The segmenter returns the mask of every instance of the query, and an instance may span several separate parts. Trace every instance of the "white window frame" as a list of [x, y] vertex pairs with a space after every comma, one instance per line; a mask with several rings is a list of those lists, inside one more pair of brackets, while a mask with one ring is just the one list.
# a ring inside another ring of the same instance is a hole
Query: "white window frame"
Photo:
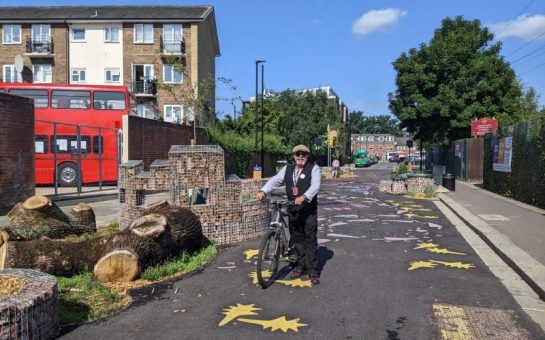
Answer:
[[[51, 32], [51, 25], [47, 24], [33, 24], [32, 27], [32, 41], [37, 43], [42, 42], [42, 43], [46, 42], [50, 42]], [[42, 38], [47, 37], [45, 40]]]
[[[21, 25], [10, 25], [4, 24], [2, 28], [2, 43], [6, 45], [13, 44], [21, 44], [22, 42], [22, 30]], [[14, 40], [13, 37], [13, 30], [14, 28], [18, 28], [19, 32], [18, 37], [18, 41]], [[8, 35], [11, 39], [10, 40], [10, 41], [7, 40]], [[9, 35], [7, 33], [8, 28], [10, 30]]]
[[[156, 115], [153, 109], [151, 108], [150, 107], [149, 103], [137, 103], [136, 110], [139, 117], [150, 119], [155, 119]], [[154, 116], [152, 117], [147, 117], [149, 116]], [[138, 111], [141, 110], [141, 112]]]
[[[135, 24], [133, 30], [133, 42], [137, 44], [153, 44], [154, 40], [154, 29], [153, 24]], [[148, 28], [151, 27], [151, 35], [150, 40], [146, 40], [146, 28]], [[137, 31], [141, 31], [141, 35], [142, 39], [137, 39]]]
[[[184, 115], [184, 113], [182, 105], [171, 104], [167, 104], [163, 106], [165, 107], [163, 112], [164, 116], [163, 120], [167, 122], [179, 123], [183, 123]], [[173, 113], [173, 109], [178, 108], [179, 108], [180, 112], [179, 118]]]
[[[104, 75], [104, 79], [105, 83], [120, 83], [121, 79], [121, 75], [120, 70], [119, 68], [105, 68]], [[119, 76], [118, 80], [113, 80], [113, 78], [115, 74], [113, 73], [117, 73], [118, 78]], [[108, 73], [110, 73], [110, 79], [108, 79]]]
[[[166, 84], [182, 84], [184, 79], [183, 74], [183, 73], [175, 69], [175, 65], [169, 64], [164, 64], [163, 67], [163, 82]], [[179, 74], [180, 76], [180, 81], [175, 81], [174, 79], [175, 74]], [[171, 80], [167, 81], [166, 74], [167, 76], [167, 72], [171, 74], [170, 75]]]
[[[52, 65], [50, 64], [40, 64], [38, 65], [33, 65], [33, 82], [36, 83], [52, 83]], [[36, 77], [37, 72], [38, 74], [37, 68], [41, 68], [42, 69], [42, 74], [47, 74], [44, 72], [49, 72], [49, 79], [47, 79], [47, 75], [45, 80], [37, 80]], [[47, 67], [49, 67], [49, 70], [47, 71], [43, 70], [43, 69]]]
[[[2, 71], [3, 69], [2, 77], [2, 81], [5, 82], [22, 82], [22, 74], [16, 70], [15, 65], [5, 64], [7, 65], [3, 65]], [[10, 74], [12, 75], [16, 75], [16, 77], [14, 80], [13, 77], [7, 78], [6, 77], [6, 69], [10, 68]]]
[[[108, 27], [104, 27], [104, 42], [113, 43], [119, 43], [120, 41], [120, 31], [119, 27], [111, 26], [106, 26]], [[115, 39], [112, 37], [112, 33], [115, 29], [117, 32], [117, 39]]]
[[[86, 68], [72, 68], [70, 74], [70, 83], [75, 83], [73, 84], [82, 83], [86, 83]], [[76, 72], [79, 80], [73, 80], [73, 76], [74, 76]], [[81, 78], [82, 72], [84, 76], [84, 78], [82, 81]]]
[[[72, 28], [72, 32], [71, 36], [72, 38], [72, 42], [86, 42], [86, 29], [84, 28]], [[83, 39], [76, 39], [75, 35], [75, 31], [83, 31], [84, 35]]]

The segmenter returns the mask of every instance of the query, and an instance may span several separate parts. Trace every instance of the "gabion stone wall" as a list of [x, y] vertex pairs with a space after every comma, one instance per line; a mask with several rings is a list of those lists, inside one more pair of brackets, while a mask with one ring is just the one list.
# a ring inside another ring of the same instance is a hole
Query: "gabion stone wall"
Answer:
[[0, 275], [24, 279], [26, 282], [26, 287], [17, 294], [0, 299], [0, 339], [54, 339], [58, 332], [59, 328], [59, 322], [57, 298], [56, 285], [56, 279], [54, 276], [29, 269], [4, 269], [0, 271]]
[[[199, 217], [205, 236], [218, 245], [234, 243], [261, 236], [270, 222], [270, 216], [267, 205], [254, 199], [257, 192], [263, 185], [264, 180], [241, 179], [234, 175], [224, 176], [224, 155], [222, 147], [207, 145], [192, 146], [188, 145], [178, 146], [174, 145], [169, 152], [169, 160], [157, 160], [150, 167], [149, 173], [144, 170], [142, 161], [130, 161], [119, 166], [120, 210], [120, 228], [126, 228], [133, 220], [140, 217], [145, 206], [145, 191], [163, 190], [168, 189], [170, 205], [188, 207]], [[196, 195], [200, 195], [200, 202], [195, 201]]]

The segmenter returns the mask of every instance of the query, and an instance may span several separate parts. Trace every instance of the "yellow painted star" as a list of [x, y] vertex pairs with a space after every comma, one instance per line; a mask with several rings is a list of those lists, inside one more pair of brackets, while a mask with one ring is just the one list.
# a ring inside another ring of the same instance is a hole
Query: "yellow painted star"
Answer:
[[295, 319], [291, 320], [287, 320], [285, 316], [282, 316], [278, 318], [273, 320], [262, 320], [239, 318], [238, 321], [252, 324], [261, 325], [264, 329], [271, 328], [271, 332], [281, 329], [285, 334], [289, 330], [293, 331], [298, 332], [298, 328], [301, 327], [308, 326], [307, 324], [299, 323], [300, 318]]
[[312, 282], [309, 280], [303, 280], [299, 278], [298, 279], [290, 280], [277, 280], [276, 282], [283, 284], [287, 286], [296, 287], [312, 287]]
[[430, 243], [420, 243], [414, 248], [412, 248], [416, 250], [418, 249], [435, 248], [439, 246], [438, 244]]
[[[252, 283], [256, 285], [258, 284], [257, 272], [255, 271], [247, 275], [251, 278], [252, 278]], [[268, 278], [270, 277], [272, 273], [270, 271], [266, 270], [264, 271], [262, 271], [262, 277], [264, 278]]]
[[220, 322], [217, 326], [221, 327], [240, 316], [249, 315], [258, 315], [254, 312], [262, 308], [256, 308], [254, 304], [246, 305], [238, 304], [237, 302], [237, 306], [229, 306], [229, 308], [225, 308], [223, 314], [227, 315]]
[[467, 254], [459, 252], [454, 252], [449, 250], [445, 248], [429, 248], [425, 250], [432, 253], [440, 254], [444, 254], [463, 255], [467, 255]]
[[408, 270], [413, 270], [421, 268], [434, 268], [438, 265], [432, 261], [414, 261], [410, 263], [410, 268], [409, 266]]
[[460, 269], [466, 269], [475, 268], [475, 265], [474, 265], [470, 263], [454, 262], [445, 262], [441, 261], [429, 260], [432, 262], [442, 264], [448, 267]]
[[259, 251], [259, 249], [248, 249], [242, 253], [246, 256], [246, 260], [249, 260], [253, 258], [253, 257], [258, 255]]

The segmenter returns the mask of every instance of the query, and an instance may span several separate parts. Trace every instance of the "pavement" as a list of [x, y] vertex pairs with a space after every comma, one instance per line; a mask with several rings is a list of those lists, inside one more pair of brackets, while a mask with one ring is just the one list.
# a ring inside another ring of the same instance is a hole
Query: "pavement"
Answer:
[[481, 188], [479, 184], [466, 183], [462, 181], [456, 181], [455, 191], [439, 195], [440, 199], [459, 217], [465, 222], [511, 267], [531, 286], [541, 299], [545, 301], [545, 210], [525, 204], [521, 202], [498, 195]]

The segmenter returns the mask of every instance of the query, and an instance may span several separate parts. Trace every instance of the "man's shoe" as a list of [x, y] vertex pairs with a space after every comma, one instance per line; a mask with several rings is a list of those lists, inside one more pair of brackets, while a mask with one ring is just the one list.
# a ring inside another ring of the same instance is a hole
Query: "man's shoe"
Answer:
[[302, 270], [296, 269], [294, 270], [293, 270], [290, 276], [290, 278], [295, 279], [299, 278], [303, 275], [304, 271]]
[[309, 278], [313, 285], [314, 284], [319, 284], [320, 282], [320, 276], [317, 274], [309, 274]]

